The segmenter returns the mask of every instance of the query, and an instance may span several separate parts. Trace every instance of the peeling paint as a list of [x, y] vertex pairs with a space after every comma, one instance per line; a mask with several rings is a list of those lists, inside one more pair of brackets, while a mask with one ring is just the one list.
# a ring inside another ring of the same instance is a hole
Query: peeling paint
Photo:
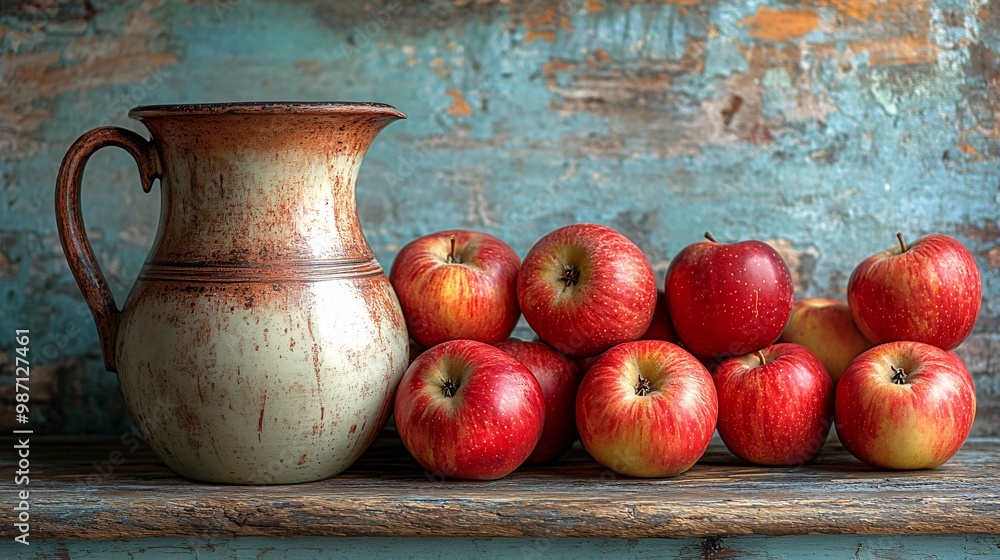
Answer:
[[859, 22], [866, 22], [870, 20], [883, 21], [889, 13], [902, 11], [914, 7], [912, 2], [903, 3], [883, 0], [821, 0], [818, 4], [827, 6], [848, 17]]
[[536, 40], [541, 39], [553, 43], [556, 39], [557, 30], [572, 31], [572, 27], [567, 16], [558, 14], [556, 4], [545, 3], [537, 4], [529, 3], [524, 3], [524, 12], [521, 16], [521, 22], [525, 29], [524, 41], [527, 45]]
[[961, 227], [960, 231], [963, 236], [977, 241], [981, 243], [995, 243], [1000, 241], [1000, 224], [995, 220], [986, 220], [979, 224], [969, 224]]
[[472, 114], [472, 109], [471, 107], [462, 94], [462, 93], [456, 90], [448, 89], [446, 93], [452, 100], [452, 104], [445, 110], [450, 114], [454, 116], [468, 116]]
[[938, 56], [937, 46], [923, 38], [911, 36], [895, 39], [877, 39], [849, 42], [849, 49], [856, 52], [864, 52], [868, 54], [868, 63], [872, 66], [885, 66], [919, 64], [936, 64]]
[[12, 262], [6, 253], [0, 252], [0, 278], [13, 276], [16, 273], [20, 266], [20, 262]]
[[996, 269], [1000, 268], [1000, 247], [995, 247], [986, 252], [985, 257], [986, 262], [991, 268]]
[[820, 24], [820, 19], [816, 11], [811, 9], [773, 9], [762, 5], [754, 15], [741, 21], [739, 25], [747, 27], [751, 37], [758, 39], [780, 42], [800, 37], [814, 30]]
[[129, 14], [121, 23], [121, 35], [113, 38], [99, 35], [86, 36], [72, 41], [60, 52], [46, 51], [17, 54], [0, 59], [0, 80], [6, 85], [0, 97], [0, 121], [7, 123], [9, 134], [0, 135], [0, 152], [6, 158], [19, 158], [36, 154], [42, 146], [34, 137], [40, 127], [51, 118], [51, 110], [46, 105], [59, 95], [69, 92], [81, 93], [115, 84], [139, 84], [158, 79], [164, 68], [179, 63], [175, 53], [154, 51], [152, 38], [165, 32], [161, 25], [151, 16], [151, 11], [161, 6], [164, 0], [150, 0]]
[[981, 155], [973, 146], [965, 142], [959, 142], [956, 146], [960, 151], [968, 155], [977, 156]]
[[[50, 364], [81, 369], [88, 397], [56, 393], [45, 425], [53, 431], [120, 431], [129, 425], [114, 378], [101, 371], [93, 326], [65, 264], [51, 217], [53, 175], [71, 140], [95, 124], [122, 123], [130, 105], [257, 98], [344, 99], [385, 101], [408, 113], [365, 158], [358, 185], [358, 207], [369, 242], [385, 269], [403, 244], [425, 232], [455, 227], [479, 228], [506, 240], [521, 255], [546, 231], [576, 221], [611, 224], [634, 235], [661, 276], [671, 256], [706, 230], [730, 239], [773, 239], [788, 256], [799, 289], [807, 296], [841, 295], [854, 264], [889, 245], [896, 231], [951, 234], [971, 248], [984, 272], [984, 309], [968, 351], [978, 384], [993, 385], [998, 375], [983, 349], [995, 348], [999, 321], [996, 228], [1000, 131], [1000, 10], [995, 2], [840, 0], [729, 2], [651, 0], [617, 3], [600, 0], [436, 0], [432, 2], [273, 0], [174, 3], [132, 0], [124, 3], [56, 1], [57, 15], [0, 15], [0, 179], [0, 277], [0, 323], [22, 318], [54, 345]], [[155, 236], [159, 195], [145, 196], [134, 182], [134, 165], [115, 150], [105, 150], [88, 165], [83, 204], [94, 248], [121, 304]], [[976, 434], [1000, 433], [1000, 401], [985, 396]]]

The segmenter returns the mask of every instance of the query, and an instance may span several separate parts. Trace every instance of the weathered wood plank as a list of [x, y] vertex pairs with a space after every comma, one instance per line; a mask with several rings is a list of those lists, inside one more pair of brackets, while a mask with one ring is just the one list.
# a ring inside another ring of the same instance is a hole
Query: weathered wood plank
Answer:
[[[319, 483], [266, 487], [240, 487], [198, 484], [175, 477], [143, 446], [132, 451], [118, 440], [45, 438], [32, 440], [32, 539], [92, 540], [161, 537], [251, 536], [512, 537], [687, 538], [746, 535], [863, 534], [1000, 534], [1000, 486], [996, 482], [1000, 439], [972, 439], [952, 461], [933, 471], [901, 472], [875, 471], [850, 457], [839, 445], [831, 444], [814, 464], [796, 468], [772, 469], [746, 466], [715, 441], [702, 461], [686, 474], [672, 479], [639, 480], [620, 477], [596, 464], [578, 447], [557, 467], [524, 469], [493, 483], [438, 479], [424, 472], [407, 454], [397, 438], [388, 433], [347, 474]], [[13, 528], [5, 526], [2, 533], [8, 537]], [[13, 471], [10, 458], [2, 466]]]

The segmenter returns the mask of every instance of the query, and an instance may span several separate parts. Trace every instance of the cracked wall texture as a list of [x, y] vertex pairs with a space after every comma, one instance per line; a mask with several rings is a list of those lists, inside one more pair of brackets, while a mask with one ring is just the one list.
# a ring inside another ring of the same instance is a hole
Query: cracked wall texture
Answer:
[[[380, 135], [362, 167], [357, 200], [367, 237], [384, 268], [407, 240], [435, 230], [456, 227], [484, 230], [507, 240], [522, 257], [538, 236], [567, 223], [592, 220], [619, 228], [645, 251], [661, 279], [671, 256], [709, 230], [720, 240], [765, 239], [777, 246], [790, 262], [799, 296], [842, 296], [850, 272], [861, 259], [894, 245], [897, 230], [912, 240], [931, 231], [954, 235], [972, 250], [983, 273], [985, 298], [976, 333], [959, 351], [975, 374], [981, 408], [974, 433], [1000, 435], [1000, 172], [1000, 2], [938, 0], [672, 1], [663, 2], [438, 0], [414, 5], [396, 0], [366, 2], [229, 0], [224, 1], [4, 1], [0, 6], [0, 311], [0, 402], [12, 401], [9, 351], [15, 328], [31, 328], [36, 356], [32, 385], [33, 419], [41, 432], [119, 432], [131, 427], [113, 376], [102, 370], [96, 331], [60, 250], [52, 212], [56, 167], [71, 142], [84, 131], [108, 123], [146, 132], [124, 114], [138, 104], [246, 100], [368, 100], [392, 103], [410, 116]], [[91, 160], [84, 186], [84, 213], [92, 242], [119, 301], [123, 301], [155, 234], [159, 199], [142, 194], [133, 162], [121, 151], [103, 150]]]

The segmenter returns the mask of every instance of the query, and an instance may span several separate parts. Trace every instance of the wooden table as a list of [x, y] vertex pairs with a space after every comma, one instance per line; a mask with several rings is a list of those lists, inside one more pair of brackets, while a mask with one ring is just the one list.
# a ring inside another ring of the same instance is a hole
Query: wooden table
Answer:
[[[950, 535], [958, 555], [1000, 552], [1000, 439], [971, 439], [952, 461], [933, 471], [893, 472], [874, 470], [851, 458], [837, 442], [830, 443], [815, 463], [797, 468], [759, 468], [740, 463], [717, 440], [692, 471], [671, 479], [645, 480], [620, 477], [597, 464], [578, 446], [554, 468], [523, 468], [505, 479], [491, 482], [443, 480], [426, 473], [410, 458], [396, 436], [387, 433], [344, 475], [317, 483], [264, 487], [238, 487], [194, 483], [174, 476], [148, 449], [106, 438], [33, 438], [31, 444], [31, 538], [35, 552], [65, 559], [85, 540], [89, 550], [124, 550], [130, 542], [181, 542], [183, 550], [196, 550], [200, 542], [257, 543], [259, 550], [275, 550], [273, 537], [307, 537], [336, 546], [363, 540], [328, 539], [332, 537], [387, 537], [395, 543], [407, 543], [406, 537], [516, 537], [537, 539], [642, 539], [652, 537], [683, 539], [648, 548], [658, 554], [696, 546], [700, 557], [724, 558], [732, 543], [754, 544], [740, 535], [767, 535], [801, 539], [803, 535], [855, 535], [827, 540], [827, 548], [838, 542], [860, 553], [866, 540], [856, 535], [897, 535], [901, 537], [880, 543], [904, 551], [907, 542], [923, 551]], [[548, 541], [542, 555], [548, 557], [561, 546]], [[600, 541], [609, 549], [638, 542]], [[2, 468], [14, 472], [13, 457], [5, 455]], [[13, 535], [10, 524], [3, 525], [5, 547]], [[273, 558], [300, 558], [287, 552]]]

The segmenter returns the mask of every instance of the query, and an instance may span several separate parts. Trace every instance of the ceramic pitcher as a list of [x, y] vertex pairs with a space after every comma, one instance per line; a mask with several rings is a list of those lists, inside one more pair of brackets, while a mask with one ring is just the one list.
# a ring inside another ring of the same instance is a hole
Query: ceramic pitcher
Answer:
[[[141, 106], [128, 113], [149, 129], [151, 140], [125, 129], [105, 126], [84, 134], [67, 152], [56, 185], [56, 220], [65, 255], [96, 321], [106, 368], [117, 374], [125, 402], [141, 434], [166, 465], [184, 477], [201, 481], [246, 484], [294, 483], [328, 478], [348, 468], [374, 440], [390, 414], [395, 389], [407, 365], [407, 334], [397, 298], [364, 237], [355, 207], [355, 178], [369, 144], [387, 124], [406, 116], [388, 105], [360, 103], [240, 104]], [[124, 305], [119, 310], [87, 239], [80, 209], [80, 182], [86, 162], [95, 151], [108, 145], [123, 148], [136, 160], [145, 192], [159, 178], [162, 210], [152, 249]]]

